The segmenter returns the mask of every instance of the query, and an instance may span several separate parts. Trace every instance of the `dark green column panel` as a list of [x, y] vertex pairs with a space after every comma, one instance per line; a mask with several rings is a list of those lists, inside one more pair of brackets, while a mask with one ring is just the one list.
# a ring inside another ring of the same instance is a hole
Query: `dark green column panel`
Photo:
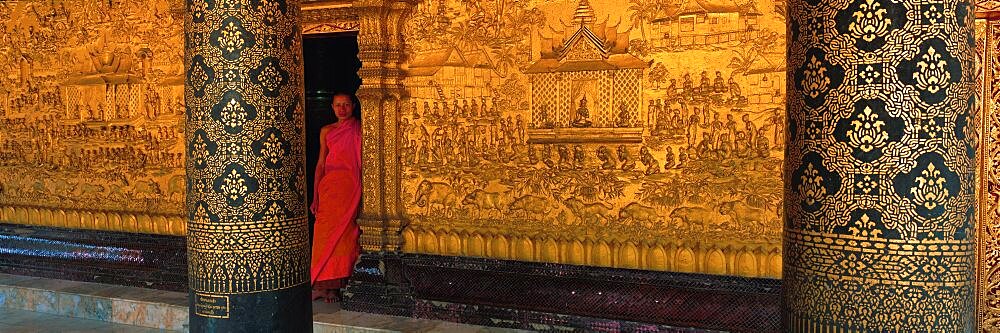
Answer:
[[311, 330], [311, 304], [309, 298], [309, 238], [304, 197], [304, 165], [301, 44], [299, 1], [271, 0], [228, 1], [212, 0], [188, 0], [185, 18], [185, 95], [187, 123], [186, 151], [189, 275], [191, 294], [191, 330], [195, 332], [302, 332]]
[[974, 296], [975, 154], [971, 114], [975, 101], [975, 71], [972, 6], [965, 0], [922, 1], [914, 0], [790, 0], [788, 7], [788, 141], [785, 166], [784, 297], [784, 325], [787, 332], [972, 332], [975, 328]]
[[973, 235], [975, 221], [974, 152], [969, 115], [974, 103], [974, 43], [970, 2], [955, 0], [937, 2], [876, 0], [794, 0], [789, 3], [789, 132], [785, 171], [786, 180], [784, 266], [784, 319], [787, 331], [973, 331], [974, 256]]

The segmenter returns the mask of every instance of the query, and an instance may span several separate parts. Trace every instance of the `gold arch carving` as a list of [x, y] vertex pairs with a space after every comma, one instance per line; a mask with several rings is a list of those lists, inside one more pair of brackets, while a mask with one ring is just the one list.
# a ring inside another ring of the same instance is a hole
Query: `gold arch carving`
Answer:
[[320, 2], [304, 3], [302, 9], [302, 32], [304, 35], [347, 32], [357, 32], [360, 28], [361, 24], [357, 14], [351, 7], [350, 3], [338, 2], [325, 2]]
[[360, 25], [355, 22], [337, 22], [334, 23], [307, 24], [303, 26], [303, 35], [323, 34], [330, 33], [355, 32], [358, 31]]

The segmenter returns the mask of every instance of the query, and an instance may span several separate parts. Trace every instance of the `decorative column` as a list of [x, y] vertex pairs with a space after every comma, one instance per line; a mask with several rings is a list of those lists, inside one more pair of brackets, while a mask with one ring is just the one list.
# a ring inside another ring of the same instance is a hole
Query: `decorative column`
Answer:
[[359, 53], [358, 57], [362, 64], [358, 74], [362, 82], [357, 94], [362, 105], [363, 145], [363, 193], [362, 212], [358, 223], [364, 232], [361, 242], [365, 251], [399, 251], [402, 241], [399, 235], [404, 224], [401, 201], [401, 167], [399, 161], [400, 134], [398, 130], [398, 124], [403, 105], [401, 100], [405, 92], [403, 84], [404, 72], [402, 67], [404, 58], [402, 30], [405, 16], [414, 4], [395, 0], [361, 0], [352, 4], [361, 25], [358, 36]]
[[304, 131], [300, 15], [298, 0], [193, 0], [188, 2], [185, 18], [186, 116], [188, 244], [190, 295], [190, 323], [192, 332], [215, 331], [310, 332], [312, 326], [310, 292], [310, 245], [304, 195]]
[[788, 7], [788, 131], [785, 167], [784, 296], [783, 320], [786, 332], [971, 332], [975, 330], [974, 292], [975, 146], [970, 118], [975, 101], [973, 10], [967, 0], [920, 1], [914, 0], [790, 0]]
[[401, 136], [398, 129], [406, 92], [403, 85], [405, 57], [402, 31], [406, 17], [414, 6], [413, 2], [394, 0], [357, 0], [351, 6], [358, 17], [360, 25], [358, 37], [359, 52], [358, 57], [362, 64], [359, 74], [362, 84], [357, 94], [362, 106], [363, 160], [362, 182], [363, 186], [362, 211], [357, 223], [362, 230], [361, 243], [363, 251], [345, 295], [344, 308], [360, 311], [385, 313], [408, 316], [412, 307], [412, 299], [401, 273], [400, 251], [402, 247], [401, 233], [406, 224], [401, 201], [401, 171], [400, 158]]

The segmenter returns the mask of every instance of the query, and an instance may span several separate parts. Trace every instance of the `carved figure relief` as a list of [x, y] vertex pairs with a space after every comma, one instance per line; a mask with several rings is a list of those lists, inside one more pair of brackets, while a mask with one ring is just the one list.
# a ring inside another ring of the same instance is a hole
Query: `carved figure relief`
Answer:
[[784, 136], [784, 13], [763, 13], [758, 10], [772, 4], [738, 1], [631, 0], [626, 7], [615, 1], [584, 0], [500, 2], [429, 0], [418, 3], [405, 29], [409, 61], [405, 84], [410, 96], [401, 120], [403, 199], [410, 225], [404, 232], [406, 251], [466, 255], [606, 266], [780, 277], [780, 218], [781, 176]]

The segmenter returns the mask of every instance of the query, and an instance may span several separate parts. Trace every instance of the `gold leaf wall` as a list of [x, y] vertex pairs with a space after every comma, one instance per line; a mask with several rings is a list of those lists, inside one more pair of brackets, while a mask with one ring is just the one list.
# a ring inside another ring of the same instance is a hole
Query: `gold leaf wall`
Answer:
[[175, 0], [75, 1], [17, 1], [0, 3], [0, 100], [0, 173], [0, 221], [77, 228], [183, 235], [184, 172], [183, 168], [183, 2]]
[[408, 62], [406, 83], [409, 99], [401, 121], [404, 206], [411, 224], [404, 232], [406, 251], [604, 266], [756, 276], [780, 277], [782, 146], [784, 142], [785, 38], [784, 3], [753, 0], [643, 0], [473, 1], [425, 0], [417, 5], [405, 28]]
[[[780, 177], [784, 121], [784, 4], [779, 2], [686, 0], [580, 1], [426, 1], [417, 4], [405, 28], [408, 98], [401, 122], [404, 208], [412, 224], [404, 232], [406, 251], [604, 266], [780, 277]], [[181, 1], [81, 1], [0, 3], [0, 65], [6, 69], [0, 79], [0, 157], [0, 220], [29, 224], [183, 235], [183, 216], [183, 42]]]

